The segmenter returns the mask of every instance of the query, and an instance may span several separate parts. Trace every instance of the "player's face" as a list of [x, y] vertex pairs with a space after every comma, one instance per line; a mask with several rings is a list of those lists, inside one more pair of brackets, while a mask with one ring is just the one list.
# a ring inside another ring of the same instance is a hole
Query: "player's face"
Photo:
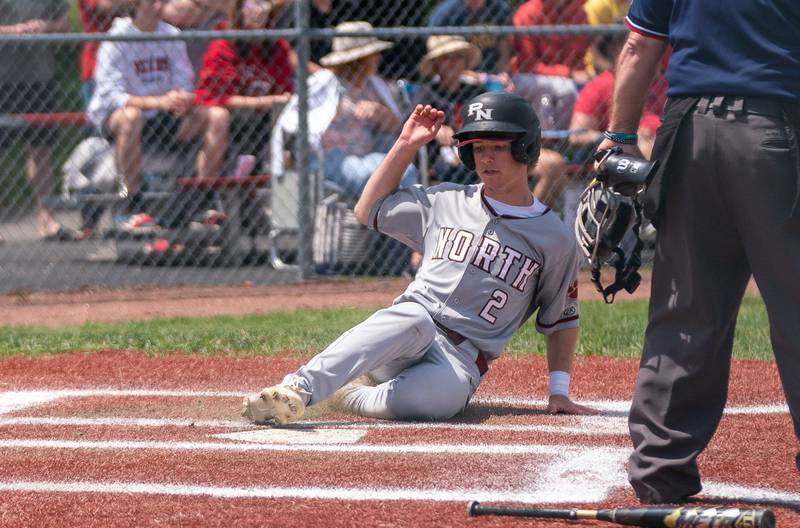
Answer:
[[518, 187], [522, 184], [527, 185], [527, 166], [513, 159], [511, 152], [511, 140], [481, 140], [473, 143], [473, 154], [477, 173], [490, 196], [499, 196], [505, 193], [510, 188]]

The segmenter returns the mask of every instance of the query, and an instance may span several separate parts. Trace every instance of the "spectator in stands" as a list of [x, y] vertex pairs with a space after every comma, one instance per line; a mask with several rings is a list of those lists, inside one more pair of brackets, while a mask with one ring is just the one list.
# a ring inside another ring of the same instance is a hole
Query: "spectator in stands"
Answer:
[[[194, 75], [183, 41], [148, 41], [114, 42], [108, 41], [99, 47], [95, 75], [96, 89], [89, 106], [89, 118], [104, 136], [114, 141], [117, 165], [124, 178], [129, 199], [128, 207], [131, 218], [120, 226], [124, 229], [147, 228], [152, 226], [152, 217], [143, 213], [140, 189], [142, 150], [143, 144], [169, 145], [174, 140], [184, 142], [202, 134], [204, 142], [196, 163], [198, 177], [219, 176], [228, 138], [230, 116], [225, 108], [195, 106]], [[109, 34], [122, 35], [149, 33], [165, 35], [178, 34], [177, 29], [161, 20], [162, 0], [135, 0], [133, 18], [116, 18]]]
[[[574, 107], [570, 129], [574, 131], [570, 136], [570, 144], [581, 149], [575, 158], [580, 161], [586, 161], [594, 152], [597, 146], [603, 139], [603, 131], [608, 128], [612, 98], [614, 79], [614, 69], [612, 68], [595, 77], [581, 89]], [[665, 104], [667, 84], [663, 74], [658, 74], [648, 95], [638, 131], [638, 147], [648, 159], [652, 150], [655, 133], [660, 123], [659, 116]], [[625, 42], [627, 34], [620, 34], [612, 36], [605, 36], [598, 45], [598, 50], [607, 62], [613, 65]]]
[[[584, 58], [589, 45], [588, 35], [562, 34], [554, 34], [545, 36], [517, 36], [514, 40], [515, 53], [512, 66], [515, 72], [565, 77], [570, 78], [580, 85], [588, 81], [589, 75], [585, 70]], [[521, 5], [513, 15], [513, 25], [519, 27], [542, 26], [569, 24], [575, 25], [588, 23], [583, 8], [584, 0], [528, 0]]]
[[[226, 18], [233, 0], [164, 0], [165, 4], [161, 19], [181, 30], [195, 30], [200, 31], [213, 29]], [[204, 54], [210, 41], [203, 39], [191, 39], [185, 41], [188, 55], [194, 71], [200, 71]]]
[[[623, 19], [627, 13], [630, 6], [631, 0], [586, 0], [584, 6], [584, 10], [587, 20], [590, 25], [600, 25], [621, 24]], [[593, 76], [601, 73], [611, 68], [614, 64], [609, 62], [602, 52], [597, 47], [603, 37], [598, 38], [592, 38], [589, 49], [585, 58], [586, 70]]]
[[[332, 115], [321, 137], [321, 145], [324, 152], [324, 178], [345, 194], [354, 197], [359, 195], [368, 178], [387, 153], [403, 124], [402, 115], [389, 85], [385, 80], [377, 75], [382, 51], [391, 47], [393, 43], [370, 37], [339, 36], [334, 38], [331, 52], [320, 59], [321, 65], [326, 67], [314, 76], [329, 76], [328, 84], [334, 89], [327, 92], [331, 97], [310, 103], [332, 109]], [[373, 28], [367, 21], [343, 22], [335, 27], [337, 31], [365, 31]], [[407, 169], [401, 184], [406, 187], [416, 182], [416, 168], [412, 165]]]
[[[373, 0], [310, 0], [309, 6], [310, 16], [309, 25], [313, 28], [327, 28], [334, 27], [342, 22], [356, 20], [367, 21], [376, 27], [395, 26], [423, 26], [428, 0], [405, 0], [401, 2], [377, 2]], [[398, 39], [395, 46], [384, 53], [380, 66], [380, 75], [395, 78], [408, 78], [414, 75], [420, 58], [424, 53], [424, 43], [419, 38], [412, 37]], [[279, 28], [295, 27], [295, 8], [296, 0], [273, 0], [275, 15], [274, 27]], [[331, 51], [331, 42], [327, 39], [313, 39], [311, 43], [310, 60], [317, 65], [322, 57]]]
[[445, 112], [444, 122], [436, 136], [436, 145], [428, 145], [429, 151], [431, 178], [441, 182], [446, 181], [466, 184], [477, 183], [478, 179], [476, 174], [465, 167], [459, 160], [455, 141], [452, 137], [456, 129], [460, 128], [461, 112], [463, 104], [475, 96], [488, 90], [486, 83], [479, 82], [467, 72], [480, 64], [481, 56], [480, 49], [460, 36], [441, 35], [428, 37], [427, 42], [427, 54], [422, 57], [419, 67], [420, 75], [431, 78], [429, 82], [415, 87], [411, 103], [412, 108], [419, 104], [432, 106]]
[[[255, 154], [258, 158], [266, 153], [270, 127], [270, 110], [276, 105], [282, 105], [287, 102], [293, 89], [292, 49], [286, 40], [233, 42], [226, 39], [219, 39], [211, 42], [203, 59], [196, 92], [199, 104], [207, 106], [221, 106], [231, 111], [232, 121], [231, 143], [237, 145], [242, 153]], [[263, 29], [267, 25], [271, 4], [262, 0], [235, 0], [226, 21], [218, 25], [219, 29]]]
[[[77, 6], [84, 33], [90, 33], [109, 32], [113, 19], [118, 16], [125, 16], [129, 13], [131, 0], [77, 0]], [[97, 51], [100, 45], [99, 40], [83, 43], [80, 62], [81, 62], [82, 98], [84, 108], [87, 108], [94, 89], [94, 82], [93, 78]]]
[[[47, 46], [16, 43], [0, 45], [0, 113], [47, 113], [55, 110], [57, 89], [54, 77], [54, 65], [55, 59], [52, 46]], [[15, 136], [22, 135], [27, 143], [25, 170], [27, 178], [33, 191], [36, 209], [36, 222], [39, 235], [46, 240], [67, 241], [80, 239], [78, 234], [60, 225], [43, 202], [44, 198], [53, 194], [54, 179], [49, 146], [53, 142], [51, 130], [46, 128], [38, 129], [7, 129], [0, 140], [0, 147], [9, 148]], [[69, 4], [64, 0], [27, 0], [23, 1], [4, 1], [0, 6], [0, 34], [9, 35], [67, 32], [70, 28], [68, 14]]]
[[[507, 0], [442, 0], [434, 9], [430, 16], [428, 25], [432, 27], [444, 26], [448, 27], [471, 26], [504, 26], [511, 25], [511, 15]], [[512, 49], [511, 39], [507, 37], [501, 37], [489, 35], [478, 35], [467, 39], [481, 50], [482, 60], [477, 70], [498, 73], [510, 71], [510, 65]]]

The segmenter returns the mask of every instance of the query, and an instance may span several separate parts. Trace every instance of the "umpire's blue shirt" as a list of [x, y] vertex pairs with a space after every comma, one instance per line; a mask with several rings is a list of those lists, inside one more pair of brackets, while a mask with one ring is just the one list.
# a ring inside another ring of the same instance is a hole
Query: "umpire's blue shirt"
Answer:
[[786, 97], [800, 100], [800, 0], [633, 0], [625, 22], [631, 30], [650, 37], [668, 39], [673, 49], [667, 72], [670, 96], [703, 95], [728, 95]]

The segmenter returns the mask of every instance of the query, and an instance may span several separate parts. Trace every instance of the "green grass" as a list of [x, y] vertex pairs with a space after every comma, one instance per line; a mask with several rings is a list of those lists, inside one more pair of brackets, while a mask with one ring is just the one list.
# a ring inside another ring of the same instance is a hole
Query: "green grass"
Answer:
[[[240, 317], [186, 318], [115, 324], [93, 324], [61, 329], [50, 329], [35, 327], [0, 327], [0, 356], [49, 354], [70, 351], [86, 351], [108, 349], [135, 349], [154, 354], [171, 351], [205, 354], [271, 354], [288, 349], [310, 354], [321, 350], [344, 331], [369, 316], [372, 310], [354, 310], [350, 309], [285, 312]], [[640, 352], [646, 319], [647, 301], [628, 301], [607, 305], [599, 301], [583, 301], [581, 305], [582, 328], [578, 354], [626, 357], [637, 357]], [[739, 358], [768, 359], [772, 358], [764, 303], [757, 297], [746, 297], [739, 316], [734, 353]], [[527, 324], [508, 345], [507, 351], [516, 355], [545, 353], [545, 339], [533, 329], [533, 324]]]

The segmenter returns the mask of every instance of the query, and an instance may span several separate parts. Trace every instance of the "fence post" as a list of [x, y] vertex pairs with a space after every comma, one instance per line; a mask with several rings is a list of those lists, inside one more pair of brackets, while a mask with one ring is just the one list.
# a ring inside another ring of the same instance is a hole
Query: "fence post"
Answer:
[[308, 62], [310, 58], [310, 40], [308, 35], [309, 23], [309, 7], [306, 1], [295, 2], [295, 26], [300, 32], [296, 43], [298, 59], [298, 82], [297, 86], [298, 106], [297, 165], [299, 181], [299, 197], [298, 217], [299, 233], [298, 262], [300, 269], [300, 279], [304, 280], [314, 273], [312, 253], [313, 221], [313, 213], [314, 209], [312, 199], [314, 192], [313, 181], [309, 170], [308, 113], [309, 108], [307, 83], [308, 77]]

